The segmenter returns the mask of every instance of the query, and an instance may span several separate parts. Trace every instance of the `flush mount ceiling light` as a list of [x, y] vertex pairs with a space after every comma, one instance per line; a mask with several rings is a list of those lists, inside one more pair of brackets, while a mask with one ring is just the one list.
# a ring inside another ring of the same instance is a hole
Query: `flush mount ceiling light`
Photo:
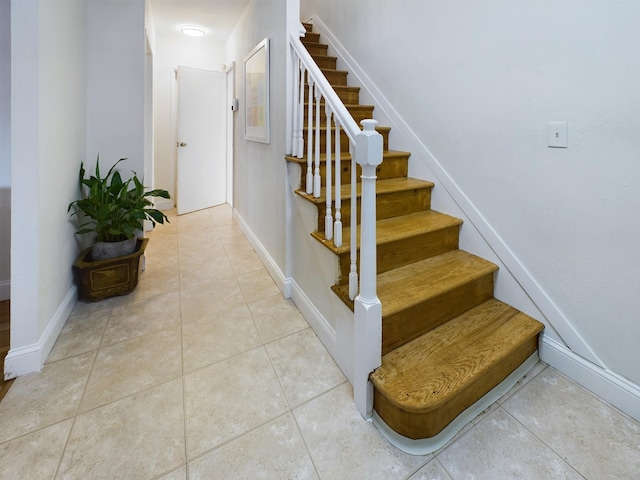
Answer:
[[185, 25], [180, 27], [182, 33], [189, 36], [195, 37], [199, 37], [204, 35], [205, 33], [204, 29], [200, 27], [192, 25]]

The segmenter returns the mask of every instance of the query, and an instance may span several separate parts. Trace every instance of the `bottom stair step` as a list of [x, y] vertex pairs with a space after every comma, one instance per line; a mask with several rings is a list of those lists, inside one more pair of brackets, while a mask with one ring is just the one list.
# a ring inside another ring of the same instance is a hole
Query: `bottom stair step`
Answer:
[[462, 412], [497, 385], [537, 350], [539, 334], [544, 327], [540, 322], [497, 300], [491, 299], [383, 356], [381, 367], [371, 374], [371, 380], [374, 386], [374, 408], [379, 416], [396, 432], [412, 439], [431, 438], [439, 433]]

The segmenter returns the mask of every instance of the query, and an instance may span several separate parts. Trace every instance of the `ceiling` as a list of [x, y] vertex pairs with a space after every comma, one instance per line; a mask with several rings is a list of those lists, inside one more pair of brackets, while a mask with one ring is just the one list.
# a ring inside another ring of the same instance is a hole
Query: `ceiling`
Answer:
[[251, 0], [150, 0], [157, 34], [180, 34], [180, 25], [196, 25], [205, 28], [206, 35], [218, 40], [226, 40], [247, 6]]

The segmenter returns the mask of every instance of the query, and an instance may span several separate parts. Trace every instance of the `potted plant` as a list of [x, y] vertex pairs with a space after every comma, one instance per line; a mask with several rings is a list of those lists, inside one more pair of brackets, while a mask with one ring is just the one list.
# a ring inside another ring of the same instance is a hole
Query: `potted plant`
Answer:
[[75, 235], [94, 234], [93, 245], [82, 252], [73, 265], [79, 276], [80, 295], [94, 301], [116, 295], [129, 294], [137, 284], [139, 261], [149, 239], [138, 238], [142, 233], [145, 221], [150, 221], [153, 228], [158, 223], [162, 224], [169, 221], [164, 213], [154, 208], [150, 197], [170, 198], [169, 192], [161, 189], [146, 190], [134, 171], [130, 179], [124, 180], [115, 167], [127, 158], [121, 158], [111, 167], [106, 176], [101, 177], [98, 156], [94, 175], [85, 177], [86, 171], [82, 162], [79, 173], [81, 198], [70, 203], [67, 211], [82, 218], [81, 223]]

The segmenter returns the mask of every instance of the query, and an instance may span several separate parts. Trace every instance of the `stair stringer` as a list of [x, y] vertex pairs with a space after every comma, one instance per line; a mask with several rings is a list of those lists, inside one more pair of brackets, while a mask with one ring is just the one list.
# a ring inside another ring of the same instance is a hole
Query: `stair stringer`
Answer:
[[294, 179], [300, 179], [300, 166], [287, 162], [291, 200], [291, 217], [290, 221], [291, 235], [289, 281], [291, 289], [291, 298], [334, 359], [349, 382], [353, 385], [353, 326], [354, 322], [353, 313], [330, 288], [336, 283], [339, 272], [338, 257], [312, 237], [310, 233], [317, 229], [317, 207], [294, 192], [298, 187]]
[[409, 166], [409, 177], [433, 181], [442, 188], [434, 188], [432, 192], [432, 208], [464, 220], [460, 238], [460, 248], [487, 259], [498, 265], [500, 274], [496, 276], [494, 297], [545, 323], [545, 330], [541, 337], [551, 339], [557, 344], [565, 346], [579, 356], [593, 363], [595, 367], [606, 368], [604, 364], [558, 307], [471, 201], [458, 186], [443, 166], [400, 115], [346, 49], [318, 16], [314, 14], [309, 20], [329, 46], [329, 54], [338, 57], [338, 69], [349, 70], [349, 84], [360, 87], [360, 103], [376, 104], [376, 120], [391, 127], [393, 133], [390, 148], [402, 144], [402, 150], [411, 151]]

